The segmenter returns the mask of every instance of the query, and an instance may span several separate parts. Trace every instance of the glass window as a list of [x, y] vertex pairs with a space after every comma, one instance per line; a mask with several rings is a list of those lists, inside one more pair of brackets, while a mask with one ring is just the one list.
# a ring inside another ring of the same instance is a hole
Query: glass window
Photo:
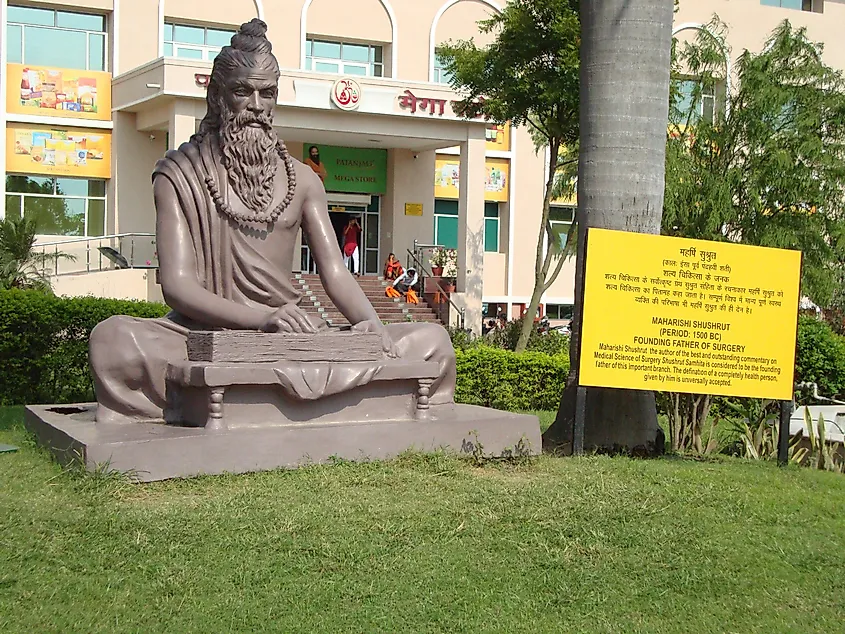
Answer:
[[8, 55], [7, 61], [13, 63], [22, 63], [23, 59], [23, 53], [22, 49], [23, 39], [23, 27], [20, 25], [8, 25], [7, 28], [7, 43], [6, 43]]
[[91, 236], [100, 236], [105, 235], [105, 226], [106, 204], [106, 200], [88, 200], [88, 208], [87, 231], [86, 235]]
[[499, 206], [497, 202], [485, 202], [484, 211], [485, 220], [484, 223], [484, 234], [485, 252], [498, 252], [499, 232]]
[[87, 69], [87, 33], [75, 31], [66, 31], [50, 28], [26, 26], [24, 30], [24, 62], [28, 64], [81, 69]]
[[25, 218], [34, 219], [39, 234], [75, 236], [95, 235], [103, 235], [105, 227], [106, 205], [105, 195], [106, 191], [105, 181], [69, 178], [51, 178], [20, 175], [6, 175], [6, 190], [12, 194], [7, 195], [6, 202], [7, 216], [12, 217], [20, 217], [22, 207]]
[[200, 27], [178, 25], [174, 25], [174, 33], [173, 38], [175, 42], [191, 44], [204, 45], [205, 43], [205, 38], [204, 29]]
[[313, 41], [312, 47], [313, 49], [312, 55], [315, 57], [319, 57], [331, 59], [341, 59], [341, 43], [317, 41]]
[[329, 73], [382, 77], [384, 71], [382, 62], [383, 50], [381, 46], [325, 41], [309, 39], [306, 43], [306, 52], [305, 69]]
[[100, 32], [105, 32], [105, 18], [101, 15], [96, 15], [58, 11], [57, 14], [56, 26], [80, 30]]
[[88, 34], [89, 41], [88, 64], [88, 70], [105, 70], [105, 35], [101, 34]]
[[805, 1], [807, 0], [761, 0], [761, 5], [772, 6], [794, 9], [802, 9], [804, 4], [812, 4]]
[[437, 215], [458, 215], [459, 203], [457, 200], [441, 199], [436, 199], [435, 204], [434, 213]]
[[548, 304], [545, 311], [546, 315], [551, 319], [571, 320], [574, 313], [574, 305]]
[[493, 219], [489, 218], [485, 218], [484, 230], [485, 252], [498, 252], [499, 222], [498, 218]]
[[458, 218], [455, 216], [435, 216], [435, 240], [436, 244], [441, 245], [447, 248], [458, 249]]
[[681, 116], [685, 119], [689, 116], [692, 123], [703, 120], [714, 124], [717, 107], [716, 97], [719, 92], [714, 85], [703, 85], [701, 81], [692, 79], [678, 81], [677, 88], [679, 93], [679, 99], [676, 106]]
[[49, 26], [55, 26], [56, 22], [55, 17], [55, 11], [49, 9], [9, 6], [7, 12], [7, 22], [13, 23]]
[[365, 45], [344, 44], [342, 48], [342, 59], [350, 61], [367, 62], [372, 61], [370, 47]]
[[6, 196], [5, 213], [5, 217], [11, 219], [19, 219], [21, 212], [22, 197], [18, 195], [8, 194]]
[[49, 10], [24, 7], [9, 7], [6, 48], [9, 61], [28, 64], [101, 71], [106, 69], [105, 17], [101, 15]]
[[221, 48], [230, 44], [234, 34], [232, 31], [208, 28], [206, 32], [206, 44], [210, 46], [216, 46]]
[[222, 47], [230, 44], [232, 38], [235, 34], [234, 30], [170, 23], [166, 23], [164, 33], [164, 56], [198, 60], [212, 61], [219, 53]]
[[451, 81], [452, 75], [446, 71], [442, 57], [436, 53], [434, 63], [434, 83], [449, 84]]
[[318, 72], [338, 73], [340, 68], [338, 64], [334, 64], [321, 62], [316, 62], [314, 70]]

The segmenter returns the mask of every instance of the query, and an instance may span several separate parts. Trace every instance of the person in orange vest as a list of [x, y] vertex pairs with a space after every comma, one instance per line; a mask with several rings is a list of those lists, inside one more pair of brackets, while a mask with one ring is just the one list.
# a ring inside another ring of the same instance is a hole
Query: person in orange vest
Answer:
[[385, 293], [387, 297], [396, 298], [400, 298], [404, 295], [406, 302], [412, 304], [418, 304], [419, 300], [413, 288], [416, 284], [418, 280], [417, 272], [414, 268], [410, 268], [404, 272], [394, 281], [392, 285], [387, 288]]

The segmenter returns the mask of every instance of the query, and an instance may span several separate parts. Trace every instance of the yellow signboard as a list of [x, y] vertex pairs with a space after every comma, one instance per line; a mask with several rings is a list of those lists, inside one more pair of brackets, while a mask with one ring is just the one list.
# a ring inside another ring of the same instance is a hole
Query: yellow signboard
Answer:
[[[459, 195], [460, 161], [458, 157], [437, 155], [435, 165], [435, 198], [452, 199], [457, 199]], [[489, 201], [504, 202], [508, 201], [509, 177], [509, 159], [493, 158], [487, 158], [485, 166], [485, 200]]]
[[423, 216], [423, 203], [405, 203], [405, 216]]
[[608, 387], [789, 400], [793, 395], [793, 386], [801, 260], [801, 252], [626, 232], [591, 229], [588, 234], [579, 383], [586, 386]]
[[7, 67], [7, 113], [14, 114], [37, 115], [107, 121], [111, 120], [111, 74], [106, 72], [66, 69], [9, 63]]
[[68, 128], [57, 129], [46, 126], [28, 126], [21, 124], [9, 124], [6, 136], [6, 168], [8, 172], [57, 176], [68, 176], [107, 179], [111, 177], [111, 131]]

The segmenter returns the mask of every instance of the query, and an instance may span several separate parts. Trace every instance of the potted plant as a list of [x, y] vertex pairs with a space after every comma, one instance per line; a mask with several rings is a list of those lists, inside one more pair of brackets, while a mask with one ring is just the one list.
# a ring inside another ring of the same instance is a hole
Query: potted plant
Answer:
[[437, 247], [433, 252], [430, 260], [430, 264], [432, 267], [432, 276], [439, 277], [443, 275], [443, 271], [446, 264], [447, 257], [446, 254], [446, 249], [442, 247]]
[[445, 290], [450, 293], [454, 292], [456, 287], [457, 267], [457, 249], [445, 249], [445, 254], [443, 268], [443, 273]]

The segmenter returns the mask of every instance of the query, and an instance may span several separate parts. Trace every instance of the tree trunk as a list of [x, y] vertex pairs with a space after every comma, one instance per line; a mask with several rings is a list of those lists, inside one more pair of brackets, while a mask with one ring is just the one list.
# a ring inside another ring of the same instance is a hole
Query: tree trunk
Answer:
[[553, 139], [550, 144], [549, 149], [550, 156], [544, 193], [544, 198], [535, 258], [535, 281], [531, 299], [523, 321], [521, 332], [515, 347], [515, 352], [523, 352], [526, 348], [532, 331], [534, 327], [534, 321], [541, 298], [548, 286], [546, 279], [553, 257], [554, 252], [549, 243], [549, 235], [548, 230], [551, 201], [560, 147], [559, 139]]
[[[581, 0], [580, 143], [578, 192], [578, 254], [575, 285], [576, 302], [580, 301], [584, 280], [586, 229], [592, 227], [656, 234], [660, 231], [664, 189], [666, 134], [668, 119], [673, 0]], [[590, 387], [587, 391], [587, 414], [585, 428], [585, 449], [662, 453], [665, 438], [657, 422], [654, 393]], [[576, 371], [579, 361], [580, 315], [577, 309], [572, 329], [571, 372], [555, 422], [544, 436], [544, 446], [571, 449], [575, 404]]]

